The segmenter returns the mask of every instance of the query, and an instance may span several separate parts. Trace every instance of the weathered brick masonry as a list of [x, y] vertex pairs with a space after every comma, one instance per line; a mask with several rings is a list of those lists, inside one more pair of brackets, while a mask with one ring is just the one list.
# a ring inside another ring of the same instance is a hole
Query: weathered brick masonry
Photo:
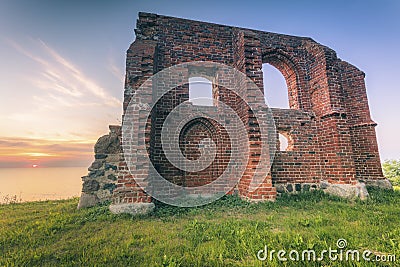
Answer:
[[[370, 117], [363, 72], [352, 65], [338, 58], [333, 50], [316, 42], [310, 38], [292, 36], [145, 13], [139, 13], [135, 32], [136, 38], [127, 51], [125, 89], [123, 106], [124, 116], [132, 95], [152, 75], [166, 68], [182, 63], [194, 61], [211, 61], [231, 66], [244, 73], [263, 91], [262, 63], [269, 63], [282, 73], [287, 83], [290, 109], [272, 109], [277, 131], [288, 138], [289, 143], [287, 151], [277, 151], [271, 170], [259, 188], [251, 193], [248, 183], [254, 173], [254, 166], [259, 160], [259, 134], [254, 116], [242, 98], [219, 86], [213, 86], [213, 97], [231, 106], [237, 113], [245, 125], [251, 142], [248, 166], [235, 189], [242, 198], [253, 200], [275, 200], [277, 193], [298, 191], [319, 188], [322, 180], [326, 184], [356, 185], [359, 181], [378, 186], [389, 186], [382, 173], [375, 132], [376, 123]], [[130, 174], [122, 153], [118, 164], [116, 188], [113, 192], [113, 205], [128, 203], [150, 203], [153, 199], [135, 183], [134, 177], [145, 179], [149, 174], [148, 152], [155, 167], [165, 178], [177, 184], [191, 187], [210, 183], [223, 171], [232, 148], [226, 133], [219, 124], [206, 118], [193, 120], [185, 126], [180, 142], [183, 153], [189, 159], [196, 159], [199, 153], [198, 144], [202, 138], [211, 138], [217, 144], [217, 154], [213, 163], [206, 169], [197, 173], [186, 173], [171, 165], [163, 154], [160, 137], [162, 124], [169, 112], [176, 106], [189, 98], [188, 86], [181, 86], [163, 96], [149, 118], [141, 117], [140, 110], [136, 115], [138, 121], [146, 122], [146, 151], [139, 151], [134, 160], [136, 168]], [[188, 70], [190, 76], [202, 76], [213, 80], [212, 73], [192, 73]], [[252, 92], [242, 92], [246, 97], [246, 103], [251, 100]], [[151, 89], [148, 93], [148, 104], [152, 102]]]

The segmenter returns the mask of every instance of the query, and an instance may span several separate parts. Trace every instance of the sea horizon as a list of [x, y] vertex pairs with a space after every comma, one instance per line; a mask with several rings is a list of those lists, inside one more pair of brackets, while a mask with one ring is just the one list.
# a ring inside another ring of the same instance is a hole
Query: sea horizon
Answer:
[[75, 167], [71, 166], [65, 167], [49, 167], [41, 166], [39, 167], [4, 167], [0, 168], [0, 204], [6, 204], [12, 202], [21, 202], [40, 201], [66, 199], [80, 196], [82, 187], [82, 181], [81, 177], [87, 175], [87, 167]]

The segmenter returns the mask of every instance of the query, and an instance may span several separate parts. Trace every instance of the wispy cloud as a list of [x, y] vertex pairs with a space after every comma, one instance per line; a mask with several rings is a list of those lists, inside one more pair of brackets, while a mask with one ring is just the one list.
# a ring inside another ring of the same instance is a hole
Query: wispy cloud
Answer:
[[[62, 152], [88, 152], [92, 153], [92, 147], [95, 141], [96, 140], [78, 140], [48, 139], [43, 139], [16, 137], [0, 137], [0, 147], [1, 155], [15, 155], [23, 153], [37, 153], [58, 154]], [[30, 152], [25, 151], [29, 150]]]
[[[5, 100], [0, 107], [0, 119], [2, 123], [0, 130], [0, 136], [20, 136], [45, 139], [62, 137], [66, 139], [82, 138], [87, 139], [94, 139], [107, 131], [107, 124], [119, 124], [118, 120], [121, 116], [122, 106], [122, 101], [114, 96], [114, 91], [119, 89], [122, 95], [123, 85], [115, 79], [114, 75], [119, 77], [117, 64], [110, 63], [109, 57], [99, 58], [97, 62], [92, 62], [90, 56], [84, 55], [79, 58], [68, 58], [55, 48], [44, 41], [39, 39], [25, 38], [17, 41], [10, 39], [3, 38], [9, 49], [8, 54], [0, 64], [4, 71], [0, 73], [0, 83], [2, 87], [0, 94], [0, 99]], [[82, 67], [82, 60], [90, 61], [83, 66], [91, 66], [91, 72]], [[7, 69], [7, 62], [13, 63]], [[109, 68], [114, 69], [112, 73]]]
[[120, 81], [121, 81], [121, 84], [124, 80], [124, 75], [123, 71], [115, 62], [112, 57], [109, 57], [109, 62], [108, 69], [112, 75]]
[[[41, 40], [33, 40], [33, 42], [38, 47], [41, 52], [41, 56], [33, 53], [26, 48], [12, 40], [8, 39], [8, 43], [16, 50], [37, 63], [39, 67], [36, 74], [26, 78], [31, 81], [34, 86], [42, 89], [48, 91], [48, 98], [54, 100], [60, 104], [70, 106], [76, 104], [82, 100], [89, 102], [95, 102], [104, 105], [117, 107], [121, 105], [121, 101], [110, 94], [106, 89], [99, 85], [85, 74], [75, 65], [70, 61], [58, 53], [57, 51]], [[117, 73], [117, 69], [113, 70]]]

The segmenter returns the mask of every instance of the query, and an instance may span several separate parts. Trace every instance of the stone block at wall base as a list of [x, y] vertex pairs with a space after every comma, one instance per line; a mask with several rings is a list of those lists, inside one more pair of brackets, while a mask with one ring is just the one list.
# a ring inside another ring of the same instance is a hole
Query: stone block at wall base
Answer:
[[393, 187], [391, 183], [388, 179], [377, 179], [375, 180], [368, 180], [364, 181], [368, 187], [369, 186], [378, 187], [384, 189], [393, 190]]
[[138, 215], [147, 214], [151, 212], [154, 208], [155, 207], [154, 203], [120, 203], [116, 204], [112, 204], [109, 206], [109, 210], [114, 214], [118, 214], [125, 213], [133, 215]]
[[100, 202], [99, 198], [96, 195], [88, 193], [82, 192], [79, 201], [77, 209], [90, 207], [94, 206]]
[[369, 196], [365, 183], [359, 182], [353, 185], [351, 184], [335, 184], [329, 183], [326, 181], [321, 181], [320, 183], [320, 187], [324, 192], [328, 194], [337, 196], [348, 199], [354, 199], [358, 198], [362, 200], [366, 200]]

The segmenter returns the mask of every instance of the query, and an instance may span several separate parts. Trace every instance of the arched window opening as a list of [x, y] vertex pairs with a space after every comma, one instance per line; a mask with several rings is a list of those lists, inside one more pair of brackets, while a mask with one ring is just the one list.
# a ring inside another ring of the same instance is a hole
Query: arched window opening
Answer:
[[280, 71], [268, 63], [262, 64], [263, 78], [264, 92], [264, 96], [266, 103], [269, 107], [279, 108], [283, 108], [287, 109], [289, 108], [289, 104], [288, 89], [286, 81], [284, 77]]
[[212, 82], [205, 78], [201, 77], [192, 77], [190, 78], [189, 79], [189, 101], [193, 103], [193, 105], [206, 106], [213, 106], [212, 87]]

